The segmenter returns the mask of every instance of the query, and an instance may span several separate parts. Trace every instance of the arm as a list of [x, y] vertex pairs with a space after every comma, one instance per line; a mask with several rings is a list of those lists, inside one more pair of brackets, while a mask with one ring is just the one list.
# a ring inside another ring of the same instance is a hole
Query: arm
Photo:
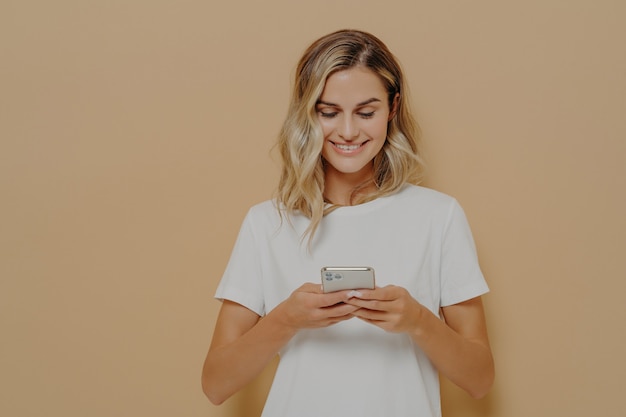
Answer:
[[274, 357], [285, 344], [302, 328], [324, 327], [354, 317], [350, 314], [359, 308], [339, 302], [347, 300], [347, 291], [327, 294], [321, 294], [320, 285], [310, 283], [304, 285], [292, 293], [289, 298], [280, 304], [262, 319], [255, 313], [240, 304], [226, 300], [223, 303], [218, 317], [211, 344], [203, 367], [202, 382], [203, 391], [214, 404], [220, 404], [255, 378]]
[[292, 330], [273, 320], [269, 316], [262, 320], [258, 315], [245, 307], [232, 301], [224, 300], [217, 320], [210, 348], [205, 361], [202, 374], [202, 389], [213, 404], [220, 404], [257, 376], [276, 354], [279, 350], [293, 335]]
[[391, 332], [406, 332], [424, 352], [443, 375], [465, 390], [474, 398], [480, 398], [487, 394], [492, 385], [494, 377], [494, 364], [488, 339], [483, 307], [480, 296], [458, 304], [442, 308], [444, 322], [410, 296], [404, 288], [392, 286], [371, 290], [360, 290], [361, 297], [349, 299], [348, 303], [362, 308], [353, 315]]

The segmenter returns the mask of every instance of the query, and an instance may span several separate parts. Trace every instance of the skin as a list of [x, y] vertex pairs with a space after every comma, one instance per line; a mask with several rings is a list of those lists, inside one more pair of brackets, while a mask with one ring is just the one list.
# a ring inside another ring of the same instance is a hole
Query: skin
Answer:
[[[426, 354], [442, 375], [446, 377], [476, 398], [484, 396], [490, 390], [494, 377], [494, 366], [488, 338], [482, 302], [479, 297], [441, 309], [443, 321], [418, 302], [403, 287], [387, 286], [372, 290], [346, 291], [322, 294], [319, 283], [308, 282], [302, 285], [262, 319], [257, 314], [238, 304], [227, 300], [223, 302], [203, 369], [202, 382], [204, 392], [213, 404], [220, 404], [255, 378], [299, 330], [330, 326], [344, 320], [359, 319], [393, 333], [406, 333]], [[325, 138], [322, 154], [327, 162], [325, 196], [337, 204], [349, 204], [351, 189], [373, 177], [372, 159], [384, 145], [388, 121], [395, 115], [397, 96], [390, 110], [384, 85], [374, 73], [366, 69], [358, 67], [331, 74], [316, 107]], [[351, 145], [359, 145], [358, 149], [346, 147]]]
[[336, 204], [349, 205], [351, 192], [357, 186], [373, 178], [372, 160], [381, 150], [386, 140], [388, 123], [395, 113], [395, 109], [389, 109], [386, 89], [376, 74], [367, 69], [357, 67], [348, 70], [337, 72], [328, 77], [325, 87], [316, 107], [324, 136], [322, 155], [326, 162], [325, 181], [325, 197]]

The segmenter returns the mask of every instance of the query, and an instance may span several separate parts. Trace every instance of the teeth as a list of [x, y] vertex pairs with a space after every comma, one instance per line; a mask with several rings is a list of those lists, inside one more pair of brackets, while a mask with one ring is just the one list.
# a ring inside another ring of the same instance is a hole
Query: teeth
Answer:
[[357, 149], [361, 146], [359, 145], [350, 145], [336, 144], [337, 147], [342, 150], [348, 151], [352, 151]]

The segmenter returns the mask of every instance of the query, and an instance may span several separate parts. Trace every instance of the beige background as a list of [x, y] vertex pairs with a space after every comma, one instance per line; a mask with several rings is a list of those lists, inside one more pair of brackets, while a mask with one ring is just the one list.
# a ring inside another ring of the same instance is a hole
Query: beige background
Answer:
[[444, 382], [445, 416], [535, 417], [540, 416], [624, 416], [625, 359], [626, 191], [626, 3], [620, 0], [438, 1], [264, 1], [236, 2], [135, 0], [2, 1], [0, 10], [0, 416], [257, 416], [272, 369], [252, 386], [220, 407], [211, 406], [200, 391], [199, 374], [219, 305], [212, 297], [247, 207], [271, 196], [277, 177], [277, 164], [269, 152], [286, 110], [292, 72], [300, 53], [313, 39], [337, 28], [352, 27], [371, 31], [387, 42], [405, 66], [424, 135], [430, 168], [427, 185], [456, 196], [466, 210], [476, 237], [481, 262], [493, 292], [485, 300], [498, 372], [493, 392], [478, 403]]

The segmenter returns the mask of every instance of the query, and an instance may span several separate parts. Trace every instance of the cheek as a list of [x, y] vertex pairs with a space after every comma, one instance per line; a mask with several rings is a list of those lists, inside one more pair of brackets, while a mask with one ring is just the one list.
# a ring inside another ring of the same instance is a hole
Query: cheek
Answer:
[[388, 124], [386, 120], [382, 120], [379, 122], [374, 126], [373, 125], [372, 134], [377, 138], [386, 139], [388, 130]]
[[334, 124], [332, 121], [328, 120], [321, 119], [319, 122], [322, 130], [323, 136], [326, 138], [329, 134], [333, 132], [334, 128]]

